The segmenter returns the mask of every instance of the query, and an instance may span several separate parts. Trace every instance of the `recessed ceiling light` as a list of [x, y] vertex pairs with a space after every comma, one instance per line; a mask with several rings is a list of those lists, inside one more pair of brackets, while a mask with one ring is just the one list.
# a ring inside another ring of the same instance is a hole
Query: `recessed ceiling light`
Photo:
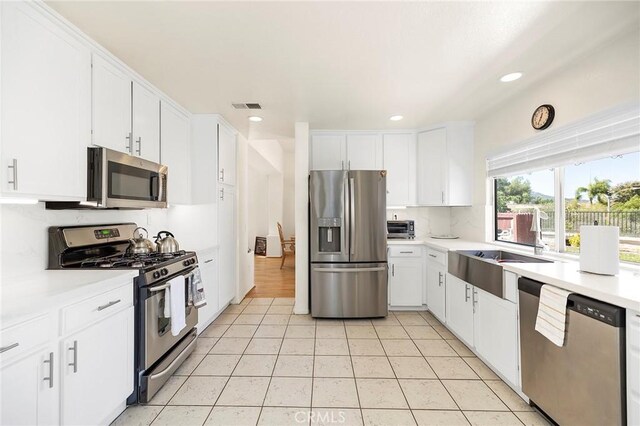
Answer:
[[401, 115], [393, 115], [395, 116], [391, 116], [390, 119], [392, 121], [399, 121], [403, 119], [403, 116]]
[[516, 72], [514, 73], [510, 73], [503, 76], [500, 79], [501, 82], [511, 82], [517, 80], [521, 78], [523, 74], [520, 72]]
[[258, 116], [250, 116], [248, 119], [253, 122], [260, 122], [264, 119], [262, 117]]

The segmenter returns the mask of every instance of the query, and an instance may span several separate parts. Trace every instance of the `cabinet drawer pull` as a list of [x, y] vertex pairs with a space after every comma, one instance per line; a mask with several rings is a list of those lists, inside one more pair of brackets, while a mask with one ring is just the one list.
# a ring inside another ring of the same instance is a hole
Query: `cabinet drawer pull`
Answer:
[[400, 251], [401, 254], [412, 254], [415, 252], [411, 251]]
[[18, 180], [17, 178], [18, 174], [18, 170], [17, 159], [12, 159], [12, 164], [7, 167], [12, 170], [12, 180], [9, 180], [8, 183], [13, 185], [13, 189], [16, 190], [18, 189]]
[[99, 306], [97, 309], [99, 311], [106, 309], [122, 301], [119, 299], [117, 300], [111, 301], [104, 305]]
[[54, 384], [54, 366], [53, 368], [54, 360], [54, 356], [53, 352], [50, 352], [49, 357], [49, 359], [44, 360], [44, 363], [48, 363], [49, 365], [49, 377], [46, 377], [42, 380], [50, 382], [49, 383], [49, 388], [53, 388]]
[[214, 261], [214, 259], [209, 259], [203, 262], [206, 263], [204, 264], [209, 263]]
[[19, 346], [19, 342], [17, 342], [15, 343], [5, 347], [0, 348], [0, 353], [3, 353], [8, 351], [14, 348]]
[[68, 350], [73, 352], [73, 362], [69, 363], [68, 362], [68, 366], [72, 366], [73, 368], [73, 372], [75, 373], [77, 372], [78, 362], [77, 360], [78, 356], [78, 345], [77, 340], [75, 340], [72, 347], [68, 348]]
[[429, 254], [429, 256], [433, 258], [437, 258], [437, 256], [432, 254]]

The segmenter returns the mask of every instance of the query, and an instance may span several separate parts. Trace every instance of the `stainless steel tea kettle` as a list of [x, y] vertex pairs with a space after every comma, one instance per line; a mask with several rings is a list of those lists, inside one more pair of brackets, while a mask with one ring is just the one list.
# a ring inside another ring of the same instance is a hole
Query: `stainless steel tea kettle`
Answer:
[[[179, 244], [172, 233], [167, 231], [160, 231], [155, 238], [156, 248], [157, 253], [174, 253], [179, 251]], [[166, 237], [162, 238], [163, 233]]]
[[[134, 230], [133, 234], [133, 238], [129, 240], [130, 244], [127, 251], [132, 254], [146, 254], [154, 252], [156, 249], [156, 245], [148, 239], [148, 232], [144, 227], [139, 227]], [[147, 236], [143, 237], [142, 233], [137, 231], [141, 230], [145, 232]]]

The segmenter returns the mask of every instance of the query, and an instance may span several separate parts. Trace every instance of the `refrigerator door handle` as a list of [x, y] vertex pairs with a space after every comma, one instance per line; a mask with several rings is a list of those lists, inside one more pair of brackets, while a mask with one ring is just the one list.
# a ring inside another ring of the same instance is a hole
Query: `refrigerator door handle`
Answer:
[[375, 272], [384, 271], [387, 267], [366, 267], [364, 268], [314, 268], [314, 272], [333, 273], [347, 273], [368, 272]]
[[349, 192], [350, 202], [349, 213], [350, 241], [350, 254], [355, 255], [355, 229], [356, 225], [355, 216], [355, 193], [354, 195], [355, 187], [355, 178], [349, 178]]

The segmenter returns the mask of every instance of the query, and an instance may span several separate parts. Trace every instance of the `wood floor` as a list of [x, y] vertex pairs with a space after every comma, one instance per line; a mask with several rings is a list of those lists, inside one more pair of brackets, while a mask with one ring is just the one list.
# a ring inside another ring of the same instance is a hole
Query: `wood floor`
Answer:
[[287, 254], [284, 266], [280, 269], [282, 258], [268, 258], [264, 256], [255, 256], [255, 287], [248, 293], [246, 297], [254, 298], [261, 297], [294, 297], [295, 281], [295, 258], [292, 254]]

